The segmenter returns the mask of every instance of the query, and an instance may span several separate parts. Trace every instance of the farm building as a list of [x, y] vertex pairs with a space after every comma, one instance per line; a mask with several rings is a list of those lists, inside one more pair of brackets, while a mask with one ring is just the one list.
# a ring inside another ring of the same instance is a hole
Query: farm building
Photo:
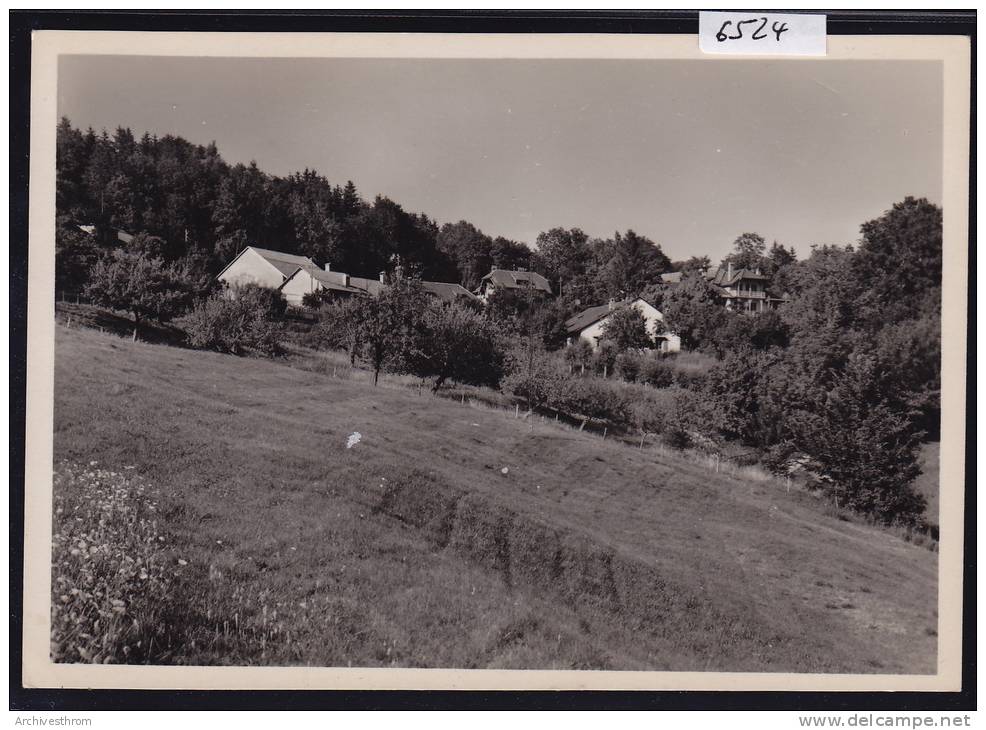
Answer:
[[487, 301], [492, 292], [499, 289], [526, 290], [534, 290], [549, 295], [553, 293], [550, 284], [546, 278], [538, 273], [525, 270], [514, 270], [494, 269], [481, 279], [479, 286], [475, 292], [483, 302]]
[[[327, 263], [325, 270], [307, 266], [298, 269], [279, 287], [289, 305], [300, 306], [306, 294], [324, 290], [332, 291], [340, 296], [349, 296], [354, 294], [376, 296], [386, 287], [386, 276], [382, 273], [379, 279], [370, 279], [352, 276], [346, 273], [333, 271]], [[458, 301], [468, 302], [477, 300], [476, 296], [460, 285], [442, 282], [420, 281], [421, 285], [426, 293], [447, 302]]]
[[279, 288], [289, 305], [301, 306], [305, 295], [311, 293], [327, 290], [342, 296], [361, 295], [366, 293], [365, 289], [350, 285], [350, 276], [344, 273], [331, 271], [327, 265], [324, 270], [313, 266], [298, 267], [284, 282]]
[[[328, 290], [342, 296], [361, 295], [378, 296], [387, 286], [387, 273], [382, 271], [377, 279], [352, 276], [347, 273], [332, 270], [330, 263], [320, 269], [310, 258], [252, 246], [248, 246], [235, 257], [216, 278], [230, 286], [244, 285], [250, 283], [280, 290], [290, 306], [302, 306], [305, 294]], [[447, 302], [477, 302], [480, 298], [459, 284], [443, 282], [421, 281], [421, 286], [427, 294]], [[400, 276], [399, 266], [394, 275]], [[541, 289], [541, 285], [536, 283], [535, 288]], [[535, 274], [538, 278], [547, 283], [543, 278]]]
[[565, 322], [569, 345], [577, 339], [584, 339], [595, 349], [603, 337], [606, 323], [612, 313], [625, 306], [632, 306], [642, 314], [647, 323], [647, 329], [657, 348], [663, 352], [679, 352], [681, 347], [680, 340], [678, 336], [664, 330], [664, 318], [662, 313], [642, 298], [621, 302], [612, 302], [587, 309]]
[[300, 268], [318, 268], [309, 257], [295, 255], [251, 246], [247, 246], [221, 271], [217, 278], [229, 286], [241, 286], [247, 284], [254, 284], [277, 289]]

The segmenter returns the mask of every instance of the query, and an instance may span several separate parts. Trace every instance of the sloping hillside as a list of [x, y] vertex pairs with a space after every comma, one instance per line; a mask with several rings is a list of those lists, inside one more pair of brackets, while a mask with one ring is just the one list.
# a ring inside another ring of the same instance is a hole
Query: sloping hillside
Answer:
[[[395, 388], [373, 387], [263, 361], [188, 351], [58, 326], [56, 346], [55, 458], [141, 473], [158, 491], [164, 510], [164, 527], [186, 565], [179, 576], [185, 639], [170, 651], [169, 662], [207, 663], [848, 672], [933, 672], [936, 654], [936, 555], [878, 530], [829, 518], [812, 497], [716, 474], [669, 453], [631, 448], [566, 429], [540, 425], [535, 433], [509, 415]], [[347, 450], [347, 437], [358, 431], [363, 439]]]

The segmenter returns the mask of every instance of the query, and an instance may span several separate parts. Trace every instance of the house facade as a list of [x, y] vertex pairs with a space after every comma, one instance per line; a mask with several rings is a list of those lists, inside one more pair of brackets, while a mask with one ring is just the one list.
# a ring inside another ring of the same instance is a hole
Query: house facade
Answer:
[[485, 276], [481, 280], [475, 292], [479, 299], [485, 303], [494, 291], [501, 289], [512, 290], [533, 290], [549, 296], [553, 294], [550, 284], [545, 277], [535, 272], [524, 270], [493, 269]]
[[350, 285], [350, 275], [339, 272], [333, 272], [327, 268], [322, 269], [313, 266], [298, 268], [292, 275], [288, 277], [279, 288], [288, 304], [294, 306], [302, 306], [305, 295], [326, 290], [341, 297], [366, 294], [364, 290]]
[[247, 246], [221, 271], [217, 279], [231, 287], [253, 284], [270, 288], [279, 288], [293, 274], [300, 268], [318, 268], [310, 258], [252, 246]]
[[728, 263], [726, 267], [721, 267], [707, 279], [716, 287], [726, 309], [749, 313], [760, 313], [777, 307], [786, 300], [769, 296], [766, 290], [770, 280], [757, 269], [753, 270], [744, 268], [734, 269], [732, 263]]
[[[758, 313], [775, 309], [788, 300], [783, 297], [771, 297], [766, 290], [771, 280], [758, 269], [736, 268], [730, 263], [712, 272], [707, 270], [703, 276], [714, 288], [725, 308], [734, 311], [749, 313]], [[660, 275], [664, 284], [676, 284], [681, 282], [682, 272], [670, 272]]]
[[568, 343], [571, 344], [580, 339], [587, 341], [593, 349], [597, 348], [605, 333], [606, 323], [614, 312], [626, 306], [632, 307], [642, 314], [647, 324], [647, 330], [657, 349], [662, 352], [678, 352], [681, 348], [680, 338], [664, 328], [664, 316], [659, 310], [642, 298], [621, 302], [612, 302], [587, 309], [566, 321], [565, 325], [568, 336]]

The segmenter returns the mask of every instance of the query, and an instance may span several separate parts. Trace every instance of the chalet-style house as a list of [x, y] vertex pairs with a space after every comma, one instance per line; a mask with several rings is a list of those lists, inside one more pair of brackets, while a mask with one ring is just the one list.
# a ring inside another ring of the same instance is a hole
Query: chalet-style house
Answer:
[[770, 278], [761, 273], [759, 269], [753, 270], [743, 268], [735, 270], [730, 262], [726, 267], [721, 267], [708, 279], [718, 290], [725, 308], [742, 312], [757, 313], [776, 308], [786, 300], [768, 296], [766, 289]]
[[648, 302], [641, 298], [620, 302], [613, 302], [589, 308], [567, 320], [565, 324], [569, 345], [580, 339], [586, 340], [595, 350], [604, 337], [606, 324], [610, 316], [616, 311], [627, 306], [631, 306], [641, 313], [646, 321], [648, 333], [655, 344], [655, 348], [663, 352], [678, 352], [681, 348], [680, 337], [665, 330], [663, 314]]
[[307, 257], [251, 246], [247, 246], [221, 271], [217, 278], [229, 286], [239, 286], [251, 284], [277, 289], [300, 268], [318, 269], [313, 261]]
[[[740, 312], [757, 313], [777, 308], [788, 299], [769, 296], [766, 289], [770, 279], [761, 273], [759, 269], [734, 268], [731, 262], [724, 267], [720, 266], [717, 270], [704, 272], [705, 279], [713, 285], [725, 308]], [[681, 282], [682, 272], [671, 272], [660, 275], [665, 284], [675, 284]]]
[[534, 290], [549, 295], [553, 293], [549, 281], [543, 276], [535, 272], [520, 270], [493, 269], [487, 275], [482, 278], [478, 287], [474, 293], [485, 303], [493, 292], [498, 289], [519, 290]]

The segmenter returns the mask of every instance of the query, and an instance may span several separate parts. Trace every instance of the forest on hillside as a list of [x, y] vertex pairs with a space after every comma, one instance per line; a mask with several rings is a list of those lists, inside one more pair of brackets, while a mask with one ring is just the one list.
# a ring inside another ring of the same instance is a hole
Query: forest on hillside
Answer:
[[[262, 172], [255, 163], [229, 165], [213, 143], [203, 146], [169, 134], [159, 138], [146, 133], [137, 138], [131, 130], [119, 127], [113, 134], [77, 129], [64, 117], [57, 128], [57, 208], [59, 219], [59, 286], [78, 290], [98, 250], [74, 228], [79, 225], [94, 225], [97, 245], [116, 246], [115, 230], [152, 235], [163, 241], [162, 254], [169, 261], [191, 258], [201, 267], [215, 274], [248, 244], [309, 256], [320, 266], [330, 262], [335, 270], [371, 277], [400, 263], [427, 279], [460, 283], [471, 290], [491, 268], [532, 268], [545, 274], [555, 285], [590, 300], [604, 300], [636, 288], [672, 267], [659, 245], [632, 231], [593, 241], [579, 231], [554, 230], [541, 235], [537, 252], [521, 242], [487, 234], [465, 220], [441, 225], [426, 214], [406, 212], [399, 203], [382, 196], [365, 198], [351, 181], [336, 184], [312, 169], [280, 177]], [[573, 256], [583, 259], [573, 267]]]
[[[812, 247], [806, 258], [755, 233], [740, 233], [725, 263], [763, 271], [770, 279], [769, 291], [788, 300], [780, 309], [752, 316], [726, 310], [704, 271], [717, 263], [702, 255], [672, 262], [659, 244], [629, 229], [602, 240], [562, 225], [540, 233], [534, 247], [483, 232], [467, 221], [442, 224], [384, 197], [364, 198], [352, 182], [334, 183], [311, 169], [278, 178], [251, 165], [225, 163], [215, 145], [199, 146], [178, 137], [76, 129], [64, 118], [57, 128], [56, 291], [101, 291], [105, 302], [139, 317], [166, 319], [187, 310], [208, 344], [220, 336], [231, 305], [209, 295], [214, 275], [247, 244], [305, 255], [351, 274], [374, 276], [397, 265], [421, 277], [474, 287], [491, 267], [532, 269], [546, 275], [558, 297], [542, 300], [494, 299], [482, 313], [449, 308], [425, 312], [424, 319], [407, 317], [400, 286], [379, 301], [328, 308], [322, 314], [329, 344], [349, 342], [352, 356], [372, 363], [374, 370], [415, 369], [432, 377], [497, 386], [529, 401], [669, 433], [679, 441], [704, 437], [754, 448], [766, 464], [781, 465], [804, 453], [838, 502], [886, 521], [916, 519], [924, 503], [912, 490], [920, 442], [938, 438], [940, 417], [942, 210], [927, 199], [908, 197], [861, 226], [858, 242]], [[565, 347], [564, 320], [587, 306], [642, 295], [664, 313], [666, 328], [679, 335], [685, 349], [706, 353], [715, 364], [700, 375], [670, 370], [655, 357], [641, 362], [638, 322], [628, 314], [593, 354]], [[425, 340], [445, 358], [443, 369], [421, 359]], [[273, 353], [276, 332], [265, 324], [263, 338]], [[681, 282], [666, 285], [661, 273], [682, 271]], [[393, 344], [416, 343], [413, 357]], [[259, 322], [270, 309], [270, 302], [258, 304]], [[118, 239], [117, 229], [136, 235], [132, 242]], [[453, 342], [464, 343], [454, 359], [448, 352]]]

